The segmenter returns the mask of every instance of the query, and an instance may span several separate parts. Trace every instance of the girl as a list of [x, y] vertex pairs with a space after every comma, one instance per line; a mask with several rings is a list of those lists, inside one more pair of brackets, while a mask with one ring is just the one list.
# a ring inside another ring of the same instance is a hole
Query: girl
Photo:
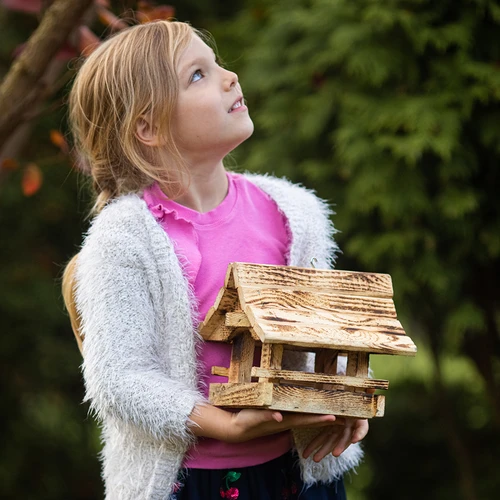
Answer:
[[[224, 157], [254, 132], [237, 75], [221, 67], [201, 34], [185, 23], [159, 21], [129, 28], [103, 43], [82, 65], [70, 95], [70, 120], [78, 152], [89, 166], [97, 196], [94, 219], [81, 251], [67, 267], [62, 288], [82, 350], [86, 397], [103, 426], [103, 471], [108, 499], [217, 499], [345, 498], [342, 475], [357, 464], [362, 456], [358, 443], [367, 433], [366, 420], [338, 420], [332, 415], [287, 414], [268, 410], [224, 411], [207, 403], [207, 384], [226, 379], [210, 375], [211, 365], [229, 366], [230, 346], [200, 341], [196, 327], [214, 301], [230, 261], [246, 261], [266, 264], [308, 266], [314, 257], [318, 267], [329, 267], [336, 249], [326, 206], [310, 192], [279, 178], [230, 174], [223, 167]], [[288, 368], [307, 370], [311, 362], [305, 355], [288, 353]]]

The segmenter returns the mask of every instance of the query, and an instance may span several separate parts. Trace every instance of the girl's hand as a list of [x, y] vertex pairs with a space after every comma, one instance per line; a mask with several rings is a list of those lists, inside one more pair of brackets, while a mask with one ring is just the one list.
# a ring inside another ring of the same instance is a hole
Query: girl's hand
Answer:
[[246, 409], [232, 414], [232, 442], [240, 442], [259, 437], [277, 433], [294, 428], [307, 427], [329, 427], [336, 422], [336, 417], [333, 415], [325, 415], [307, 414], [266, 410], [260, 410]]
[[190, 417], [191, 425], [191, 431], [197, 436], [209, 437], [227, 442], [242, 442], [259, 437], [274, 434], [298, 427], [331, 427], [337, 419], [334, 415], [324, 415], [291, 413], [260, 409], [245, 409], [234, 413], [226, 411], [211, 405], [207, 404], [196, 406]]
[[345, 418], [345, 425], [336, 425], [329, 427], [318, 434], [305, 449], [302, 457], [307, 458], [316, 450], [312, 460], [319, 462], [330, 453], [338, 458], [351, 444], [359, 442], [365, 437], [368, 432], [369, 426], [367, 419], [363, 419]]

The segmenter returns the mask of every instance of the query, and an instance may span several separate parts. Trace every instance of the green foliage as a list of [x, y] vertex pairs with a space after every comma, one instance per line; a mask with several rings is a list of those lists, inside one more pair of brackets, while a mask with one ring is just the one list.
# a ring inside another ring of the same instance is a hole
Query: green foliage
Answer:
[[[498, 488], [500, 402], [499, 289], [496, 280], [500, 272], [499, 142], [500, 104], [500, 5], [492, 0], [296, 0], [221, 2], [190, 0], [178, 4], [177, 17], [214, 32], [222, 58], [239, 73], [256, 127], [255, 135], [234, 154], [241, 168], [278, 173], [317, 189], [320, 195], [335, 203], [339, 242], [344, 254], [339, 257], [338, 268], [388, 272], [393, 276], [397, 309], [408, 332], [420, 349], [416, 359], [374, 358], [375, 375], [391, 380], [385, 419], [375, 421], [366, 442], [367, 460], [348, 486], [350, 500], [432, 498], [474, 498], [462, 477], [471, 477], [475, 498], [494, 498]], [[59, 129], [63, 120], [61, 108], [38, 117], [33, 135], [18, 159], [22, 166], [36, 161], [45, 176], [41, 190], [29, 198], [21, 194], [22, 169], [0, 173], [0, 221], [2, 270], [0, 284], [0, 364], [2, 396], [2, 457], [0, 461], [0, 497], [18, 499], [103, 498], [98, 461], [98, 431], [82, 402], [83, 386], [78, 367], [81, 362], [58, 289], [62, 266], [77, 249], [85, 224], [86, 202], [82, 202], [77, 176], [48, 138], [50, 129]], [[25, 40], [36, 23], [35, 18], [0, 11], [0, 72], [7, 70], [13, 49]]]
[[[281, 0], [276, 2], [250, 1], [237, 20], [219, 29], [218, 38], [232, 43], [226, 59], [235, 61], [256, 127], [255, 137], [239, 148], [235, 156], [243, 169], [272, 171], [316, 188], [319, 194], [335, 203], [339, 245], [345, 253], [338, 260], [338, 268], [385, 272], [392, 274], [396, 303], [409, 335], [432, 348], [432, 386], [424, 388], [417, 383], [408, 387], [424, 416], [409, 415], [403, 408], [410, 402], [402, 398], [403, 407], [395, 409], [397, 423], [389, 416], [384, 425], [400, 426], [403, 420], [413, 432], [434, 415], [442, 401], [440, 384], [445, 383], [452, 396], [446, 416], [437, 420], [433, 432], [445, 432], [430, 439], [428, 450], [415, 441], [404, 444], [421, 459], [432, 452], [447, 463], [442, 486], [433, 498], [455, 498], [460, 488], [464, 498], [486, 498], [494, 489], [480, 468], [474, 467], [454, 449], [442, 451], [455, 438], [444, 431], [454, 425], [463, 431], [456, 446], [470, 447], [471, 460], [486, 466], [475, 454], [474, 440], [484, 441], [500, 424], [500, 290], [495, 281], [500, 272], [500, 221], [498, 124], [500, 120], [500, 7], [494, 1], [366, 0]], [[366, 481], [367, 498], [417, 498], [426, 494], [415, 486], [406, 494], [388, 486], [394, 471], [389, 464], [387, 475], [377, 468], [376, 478]], [[448, 356], [464, 356], [477, 375], [456, 389], [447, 374], [443, 379], [443, 365]], [[473, 383], [482, 385], [473, 407], [483, 424], [475, 428], [473, 422], [455, 416], [465, 409], [465, 396]], [[454, 466], [467, 477], [460, 485], [451, 485]], [[399, 457], [413, 471], [422, 470], [421, 466]], [[422, 480], [432, 479], [432, 475], [417, 474]], [[391, 443], [389, 452], [394, 456], [396, 445]], [[392, 460], [384, 456], [384, 467]], [[399, 429], [395, 441], [404, 431]]]

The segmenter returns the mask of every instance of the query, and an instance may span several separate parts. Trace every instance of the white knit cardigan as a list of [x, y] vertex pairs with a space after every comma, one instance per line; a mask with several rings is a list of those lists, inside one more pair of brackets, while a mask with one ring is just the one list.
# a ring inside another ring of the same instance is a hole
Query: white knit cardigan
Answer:
[[[109, 203], [93, 221], [78, 258], [76, 276], [76, 303], [82, 324], [86, 401], [90, 401], [91, 409], [102, 423], [104, 448], [102, 452], [103, 472], [107, 500], [167, 500], [187, 450], [195, 439], [186, 426], [195, 404], [206, 402], [198, 389], [196, 351], [201, 341], [196, 330], [193, 296], [170, 239], [151, 214], [143, 200], [137, 195], [129, 194]], [[287, 219], [292, 240], [288, 261], [290, 265], [310, 267], [312, 258], [316, 258], [316, 268], [330, 268], [337, 248], [332, 238], [334, 230], [329, 220], [329, 208], [310, 191], [281, 179], [265, 176], [247, 175], [248, 179], [270, 195]], [[357, 465], [363, 456], [358, 444], [350, 446], [338, 459], [330, 455], [317, 464], [310, 459], [300, 459], [303, 477], [308, 485], [316, 481], [330, 482]], [[296, 369], [311, 369], [311, 360], [301, 353], [284, 360], [286, 367]], [[295, 444], [299, 455], [318, 430], [294, 431]]]

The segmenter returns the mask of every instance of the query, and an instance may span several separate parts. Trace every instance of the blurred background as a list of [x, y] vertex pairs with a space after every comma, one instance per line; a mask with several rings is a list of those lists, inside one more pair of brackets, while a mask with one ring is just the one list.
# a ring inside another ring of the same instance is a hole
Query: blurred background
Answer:
[[[23, 99], [9, 99], [0, 85], [0, 386], [2, 391], [0, 419], [0, 499], [99, 499], [104, 496], [98, 460], [99, 430], [82, 401], [81, 359], [61, 300], [60, 281], [63, 265], [79, 248], [92, 202], [85, 175], [76, 168], [67, 131], [65, 103], [78, 58], [107, 34], [130, 23], [174, 16], [213, 33], [226, 66], [238, 73], [256, 128], [255, 135], [231, 155], [229, 168], [274, 173], [311, 187], [334, 205], [338, 242], [343, 252], [337, 260], [337, 269], [391, 273], [399, 318], [419, 349], [417, 358], [371, 357], [377, 378], [390, 379], [385, 418], [373, 421], [365, 443], [366, 461], [346, 479], [349, 500], [405, 499], [476, 500], [500, 498], [500, 175], [500, 2], [485, 0], [192, 0], [159, 2], [79, 1], [65, 2], [84, 12], [71, 22], [68, 41], [58, 46], [33, 82], [27, 72], [15, 86]], [[0, 0], [0, 78], [8, 73], [51, 2], [44, 0]]]

